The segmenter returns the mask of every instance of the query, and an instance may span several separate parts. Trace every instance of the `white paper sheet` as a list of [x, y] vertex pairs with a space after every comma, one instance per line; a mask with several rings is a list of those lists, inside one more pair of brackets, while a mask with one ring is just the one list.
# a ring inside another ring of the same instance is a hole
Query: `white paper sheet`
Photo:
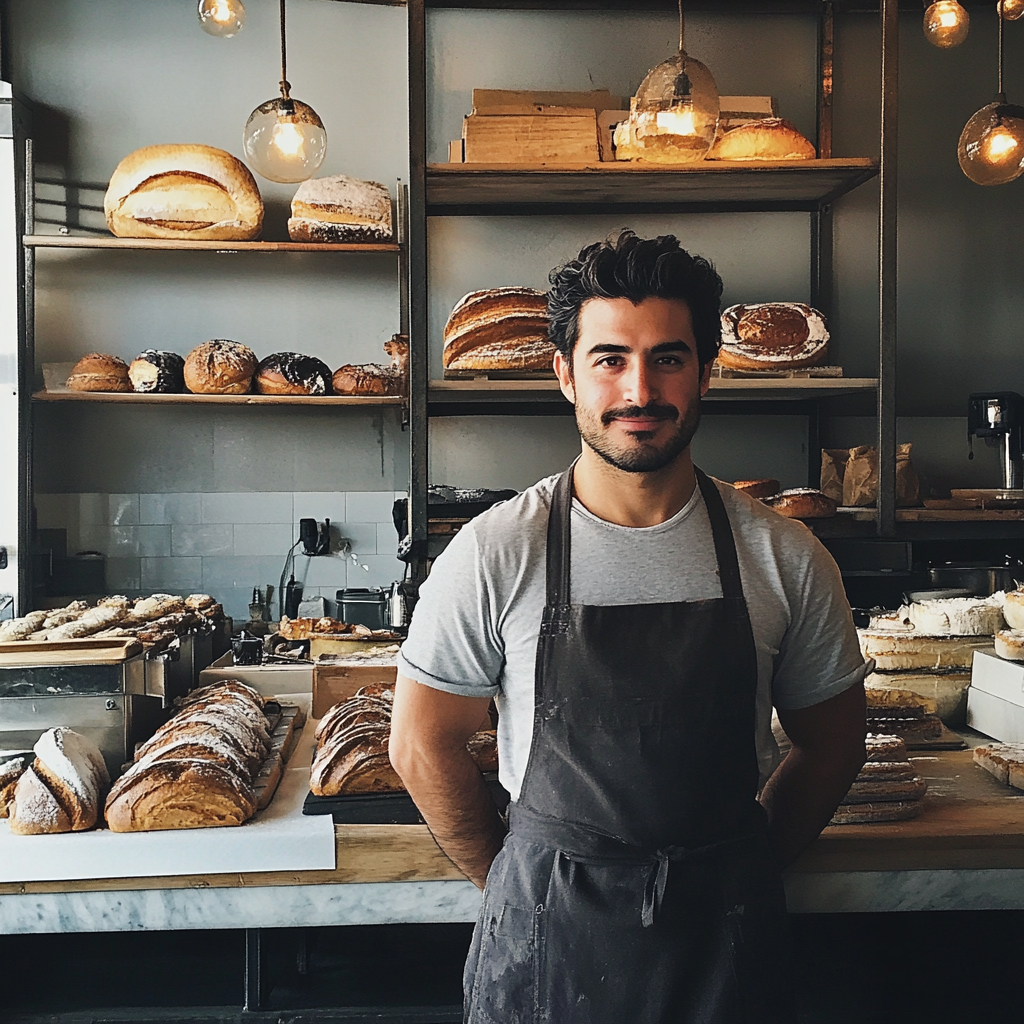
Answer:
[[0, 821], [0, 882], [47, 881], [279, 871], [332, 870], [335, 866], [335, 837], [331, 815], [303, 816], [301, 810], [308, 788], [314, 723], [309, 719], [270, 806], [242, 826], [117, 834], [106, 830], [35, 836], [12, 836], [6, 819]]

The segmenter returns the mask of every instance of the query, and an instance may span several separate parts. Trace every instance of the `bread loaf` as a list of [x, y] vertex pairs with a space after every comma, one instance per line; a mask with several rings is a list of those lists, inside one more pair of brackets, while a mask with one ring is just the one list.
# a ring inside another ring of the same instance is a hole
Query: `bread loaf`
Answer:
[[1024, 589], [1018, 589], [1007, 592], [1004, 597], [1003, 612], [1007, 625], [1014, 630], [1024, 630]]
[[122, 359], [113, 355], [91, 353], [78, 360], [65, 384], [70, 390], [90, 392], [131, 392], [132, 386], [129, 377], [129, 367]]
[[133, 390], [140, 393], [171, 394], [181, 393], [185, 390], [184, 373], [184, 358], [175, 352], [147, 349], [134, 359], [127, 370]]
[[332, 383], [334, 393], [341, 395], [364, 396], [401, 396], [407, 392], [408, 366], [408, 340], [404, 335], [396, 334], [383, 346], [391, 359], [389, 367], [376, 364], [345, 364], [333, 373]]
[[902, 762], [907, 760], [907, 749], [904, 741], [897, 736], [883, 733], [869, 733], [865, 738], [867, 761], [872, 762]]
[[994, 776], [1000, 783], [1024, 790], [1024, 743], [990, 743], [975, 748], [973, 755], [974, 762]]
[[924, 810], [924, 804], [920, 799], [908, 801], [875, 802], [841, 805], [834, 814], [830, 824], [834, 825], [894, 822], [912, 820], [921, 816]]
[[469, 293], [460, 300], [452, 310], [444, 330], [443, 364], [448, 370], [542, 370], [551, 368], [555, 347], [548, 339], [548, 325], [546, 293], [527, 287], [505, 287]]
[[823, 314], [805, 304], [794, 302], [753, 303], [730, 306], [722, 314], [722, 345], [717, 358], [722, 366], [736, 370], [794, 369], [822, 365], [828, 353], [829, 334]]
[[764, 504], [785, 517], [797, 519], [813, 519], [828, 518], [836, 515], [837, 509], [836, 503], [818, 490], [807, 488], [799, 488], [786, 490], [762, 500]]
[[29, 759], [25, 757], [17, 757], [0, 764], [0, 818], [5, 818], [9, 816], [9, 810], [13, 803], [14, 793], [17, 783], [28, 767]]
[[842, 802], [844, 804], [855, 804], [917, 800], [921, 799], [927, 791], [927, 784], [925, 780], [915, 775], [908, 777], [899, 776], [891, 779], [872, 777], [858, 778], [852, 785]]
[[776, 495], [781, 490], [779, 481], [771, 478], [757, 480], [741, 480], [733, 483], [734, 488], [745, 493], [752, 498], [759, 499], [767, 498]]
[[184, 380], [189, 391], [198, 394], [245, 394], [251, 391], [252, 379], [256, 371], [258, 363], [254, 353], [247, 346], [230, 340], [216, 339], [203, 343], [192, 350], [184, 361]]
[[725, 132], [713, 145], [707, 158], [713, 160], [755, 161], [788, 160], [810, 160], [816, 157], [815, 147], [787, 120], [780, 118], [765, 118], [754, 120]]
[[320, 243], [386, 243], [392, 240], [391, 196], [387, 188], [379, 183], [341, 175], [307, 180], [301, 184], [293, 197], [288, 225], [289, 235], [294, 241]]
[[331, 371], [321, 360], [294, 352], [279, 352], [267, 356], [258, 364], [255, 380], [255, 390], [261, 394], [325, 396], [332, 392]]
[[0, 624], [0, 642], [7, 642], [23, 640], [41, 628], [48, 616], [48, 612], [44, 610], [31, 612], [24, 617], [7, 620]]
[[248, 240], [258, 237], [262, 226], [263, 205], [255, 179], [243, 163], [225, 151], [204, 145], [154, 145], [135, 151], [122, 160], [112, 175], [104, 200], [104, 208], [108, 227], [114, 235], [121, 237], [190, 239], [195, 240]]
[[997, 655], [1007, 660], [1024, 661], [1024, 631], [1017, 629], [999, 630], [994, 636], [994, 644]]

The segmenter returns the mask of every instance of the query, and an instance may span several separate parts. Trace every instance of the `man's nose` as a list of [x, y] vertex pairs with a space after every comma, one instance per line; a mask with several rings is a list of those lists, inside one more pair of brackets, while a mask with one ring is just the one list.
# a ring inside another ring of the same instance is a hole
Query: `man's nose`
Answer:
[[639, 407], [644, 407], [658, 397], [655, 380], [655, 376], [645, 362], [638, 359], [630, 368], [625, 382], [626, 390], [623, 396], [624, 400]]

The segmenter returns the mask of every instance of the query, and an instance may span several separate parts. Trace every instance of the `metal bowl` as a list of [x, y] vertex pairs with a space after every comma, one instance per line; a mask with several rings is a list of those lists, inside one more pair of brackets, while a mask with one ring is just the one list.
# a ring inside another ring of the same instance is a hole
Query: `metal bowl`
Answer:
[[950, 564], [929, 568], [929, 579], [936, 589], [963, 589], [970, 595], [986, 597], [1000, 591], [1016, 590], [1018, 578], [1024, 579], [1024, 567], [993, 566], [964, 564], [956, 565]]

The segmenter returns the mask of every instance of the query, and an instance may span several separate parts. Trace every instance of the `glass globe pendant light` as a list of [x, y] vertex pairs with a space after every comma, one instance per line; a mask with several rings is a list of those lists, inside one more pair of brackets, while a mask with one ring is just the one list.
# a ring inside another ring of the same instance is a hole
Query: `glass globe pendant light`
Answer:
[[704, 64], [688, 55], [685, 50], [683, 2], [679, 0], [680, 51], [673, 57], [661, 63], [648, 72], [631, 103], [630, 132], [644, 159], [659, 162], [694, 162], [704, 159], [714, 142], [720, 113], [719, 93], [711, 72]]
[[924, 17], [923, 29], [926, 39], [935, 46], [941, 48], [951, 48], [959, 45], [966, 39], [969, 28], [969, 14], [956, 0], [939, 0], [927, 7]]
[[228, 38], [238, 33], [244, 25], [246, 12], [241, 0], [199, 0], [197, 13], [200, 24], [204, 31], [213, 36]]
[[999, 18], [998, 31], [998, 93], [994, 102], [981, 109], [970, 118], [961, 135], [958, 146], [958, 157], [961, 168], [968, 178], [980, 185], [997, 185], [1007, 183], [1024, 174], [1024, 107], [1008, 103], [1003, 88], [1003, 19]]
[[290, 96], [290, 84], [287, 80], [286, 28], [285, 0], [280, 0], [281, 62], [280, 96], [260, 104], [249, 116], [243, 134], [244, 150], [254, 169], [262, 176], [272, 181], [284, 183], [300, 182], [311, 178], [325, 158], [328, 137], [322, 122], [312, 107]]
[[997, 9], [1002, 19], [1011, 21], [1015, 21], [1024, 16], [1024, 0], [998, 0]]

